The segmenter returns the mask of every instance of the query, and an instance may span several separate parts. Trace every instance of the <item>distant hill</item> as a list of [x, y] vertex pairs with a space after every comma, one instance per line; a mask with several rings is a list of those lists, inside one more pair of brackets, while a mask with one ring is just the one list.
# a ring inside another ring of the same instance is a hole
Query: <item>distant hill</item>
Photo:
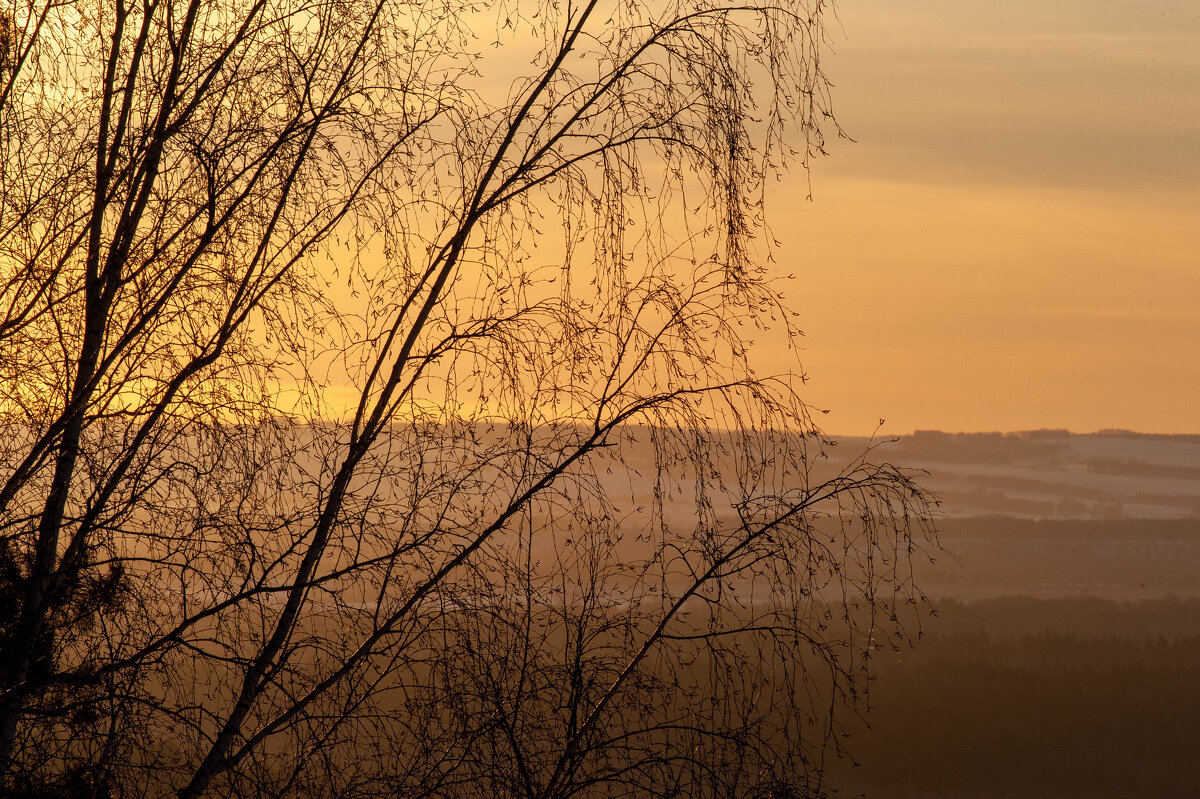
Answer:
[[[942, 498], [944, 514], [953, 518], [1000, 514], [1026, 518], [1061, 519], [1200, 519], [1200, 435], [1144, 434], [1121, 430], [1106, 430], [1089, 434], [1074, 434], [1064, 430], [1038, 430], [1010, 433], [949, 433], [924, 429], [881, 446], [877, 452], [901, 465], [929, 471], [928, 486]], [[865, 439], [839, 439], [844, 447], [852, 451], [867, 444]]]

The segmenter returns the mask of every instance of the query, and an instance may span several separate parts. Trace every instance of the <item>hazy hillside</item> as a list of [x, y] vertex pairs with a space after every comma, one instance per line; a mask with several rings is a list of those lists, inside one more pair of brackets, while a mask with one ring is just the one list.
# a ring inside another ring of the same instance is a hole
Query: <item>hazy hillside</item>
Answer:
[[[945, 514], [954, 517], [1000, 514], [1029, 518], [1088, 519], [1140, 518], [1145, 519], [1200, 518], [1200, 435], [1154, 435], [1105, 430], [1094, 434], [1072, 434], [1063, 430], [1040, 430], [1014, 433], [948, 433], [922, 430], [881, 447], [879, 451], [902, 465], [922, 468], [930, 472], [929, 485], [942, 497]], [[850, 450], [863, 447], [865, 439], [843, 439], [842, 445]]]
[[[926, 430], [877, 446], [876, 456], [930, 473], [925, 484], [943, 500], [940, 539], [947, 552], [934, 563], [917, 563], [918, 582], [931, 597], [971, 599], [1018, 595], [1048, 598], [1086, 595], [1121, 600], [1200, 595], [1200, 435], [1143, 435], [1122, 430], [1077, 435], [1058, 429], [1012, 433], [946, 433]], [[838, 450], [848, 454], [869, 445], [866, 439], [841, 439]]]
[[[1110, 431], [1087, 435], [1044, 430], [1012, 434], [953, 434], [924, 430], [876, 450], [894, 463], [928, 470], [928, 486], [942, 497], [944, 514], [938, 525], [945, 552], [935, 563], [916, 563], [916, 578], [935, 608], [916, 647], [878, 653], [870, 713], [852, 727], [849, 748], [861, 765], [836, 760], [830, 780], [840, 795], [870, 799], [1035, 799], [1200, 796], [1200, 768], [1194, 752], [1200, 733], [1195, 709], [1200, 701], [1200, 471], [1200, 436], [1159, 436]], [[862, 449], [866, 440], [842, 440], [845, 449]]]

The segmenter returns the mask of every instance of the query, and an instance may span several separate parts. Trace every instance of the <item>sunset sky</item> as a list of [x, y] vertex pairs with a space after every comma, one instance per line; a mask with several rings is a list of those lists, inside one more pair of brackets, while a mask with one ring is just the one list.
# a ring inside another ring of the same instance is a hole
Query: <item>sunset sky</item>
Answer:
[[832, 433], [868, 434], [884, 416], [886, 432], [904, 434], [915, 429], [998, 430], [1063, 427], [1082, 432], [1118, 426], [1147, 432], [1200, 432], [1200, 5], [1162, 0], [1016, 0], [854, 0], [837, 5], [843, 30], [832, 31], [837, 54], [827, 60], [839, 120], [856, 142], [835, 141], [811, 173], [813, 203], [803, 201], [809, 184], [801, 171], [779, 185], [771, 198], [778, 270], [798, 275], [785, 293], [802, 311], [810, 401], [831, 411], [823, 426]]

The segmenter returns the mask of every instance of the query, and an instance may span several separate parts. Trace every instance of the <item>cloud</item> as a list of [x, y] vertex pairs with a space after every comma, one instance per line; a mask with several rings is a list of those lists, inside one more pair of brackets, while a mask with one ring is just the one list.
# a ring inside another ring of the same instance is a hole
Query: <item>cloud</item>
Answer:
[[1190, 16], [1191, 24], [1180, 23], [1183, 13], [1169, 4], [1056, 3], [1012, 4], [965, 2], [902, 3], [858, 6], [842, 14], [848, 37], [828, 68], [839, 87], [835, 96], [840, 120], [858, 143], [834, 148], [838, 158], [827, 168], [857, 175], [946, 182], [970, 180], [1123, 188], [1181, 186], [1200, 187], [1200, 26], [1200, 13]]

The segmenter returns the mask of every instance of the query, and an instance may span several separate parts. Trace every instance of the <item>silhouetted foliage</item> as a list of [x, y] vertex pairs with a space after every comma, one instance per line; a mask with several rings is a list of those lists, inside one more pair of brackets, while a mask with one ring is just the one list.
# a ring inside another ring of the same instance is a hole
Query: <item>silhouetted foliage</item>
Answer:
[[27, 0], [0, 20], [0, 608], [0, 773], [9, 791], [126, 796], [422, 796], [815, 795], [845, 707], [860, 702], [869, 647], [903, 639], [918, 596], [908, 563], [926, 539], [928, 499], [905, 471], [861, 457], [819, 481], [811, 475], [824, 443], [799, 395], [797, 373], [757, 374], [750, 336], [766, 327], [793, 338], [793, 316], [758, 263], [764, 180], [792, 159], [806, 164], [832, 119], [822, 65], [824, 6], [799, 0], [770, 5], [514, 2], [485, 7], [438, 0], [65, 0]]

